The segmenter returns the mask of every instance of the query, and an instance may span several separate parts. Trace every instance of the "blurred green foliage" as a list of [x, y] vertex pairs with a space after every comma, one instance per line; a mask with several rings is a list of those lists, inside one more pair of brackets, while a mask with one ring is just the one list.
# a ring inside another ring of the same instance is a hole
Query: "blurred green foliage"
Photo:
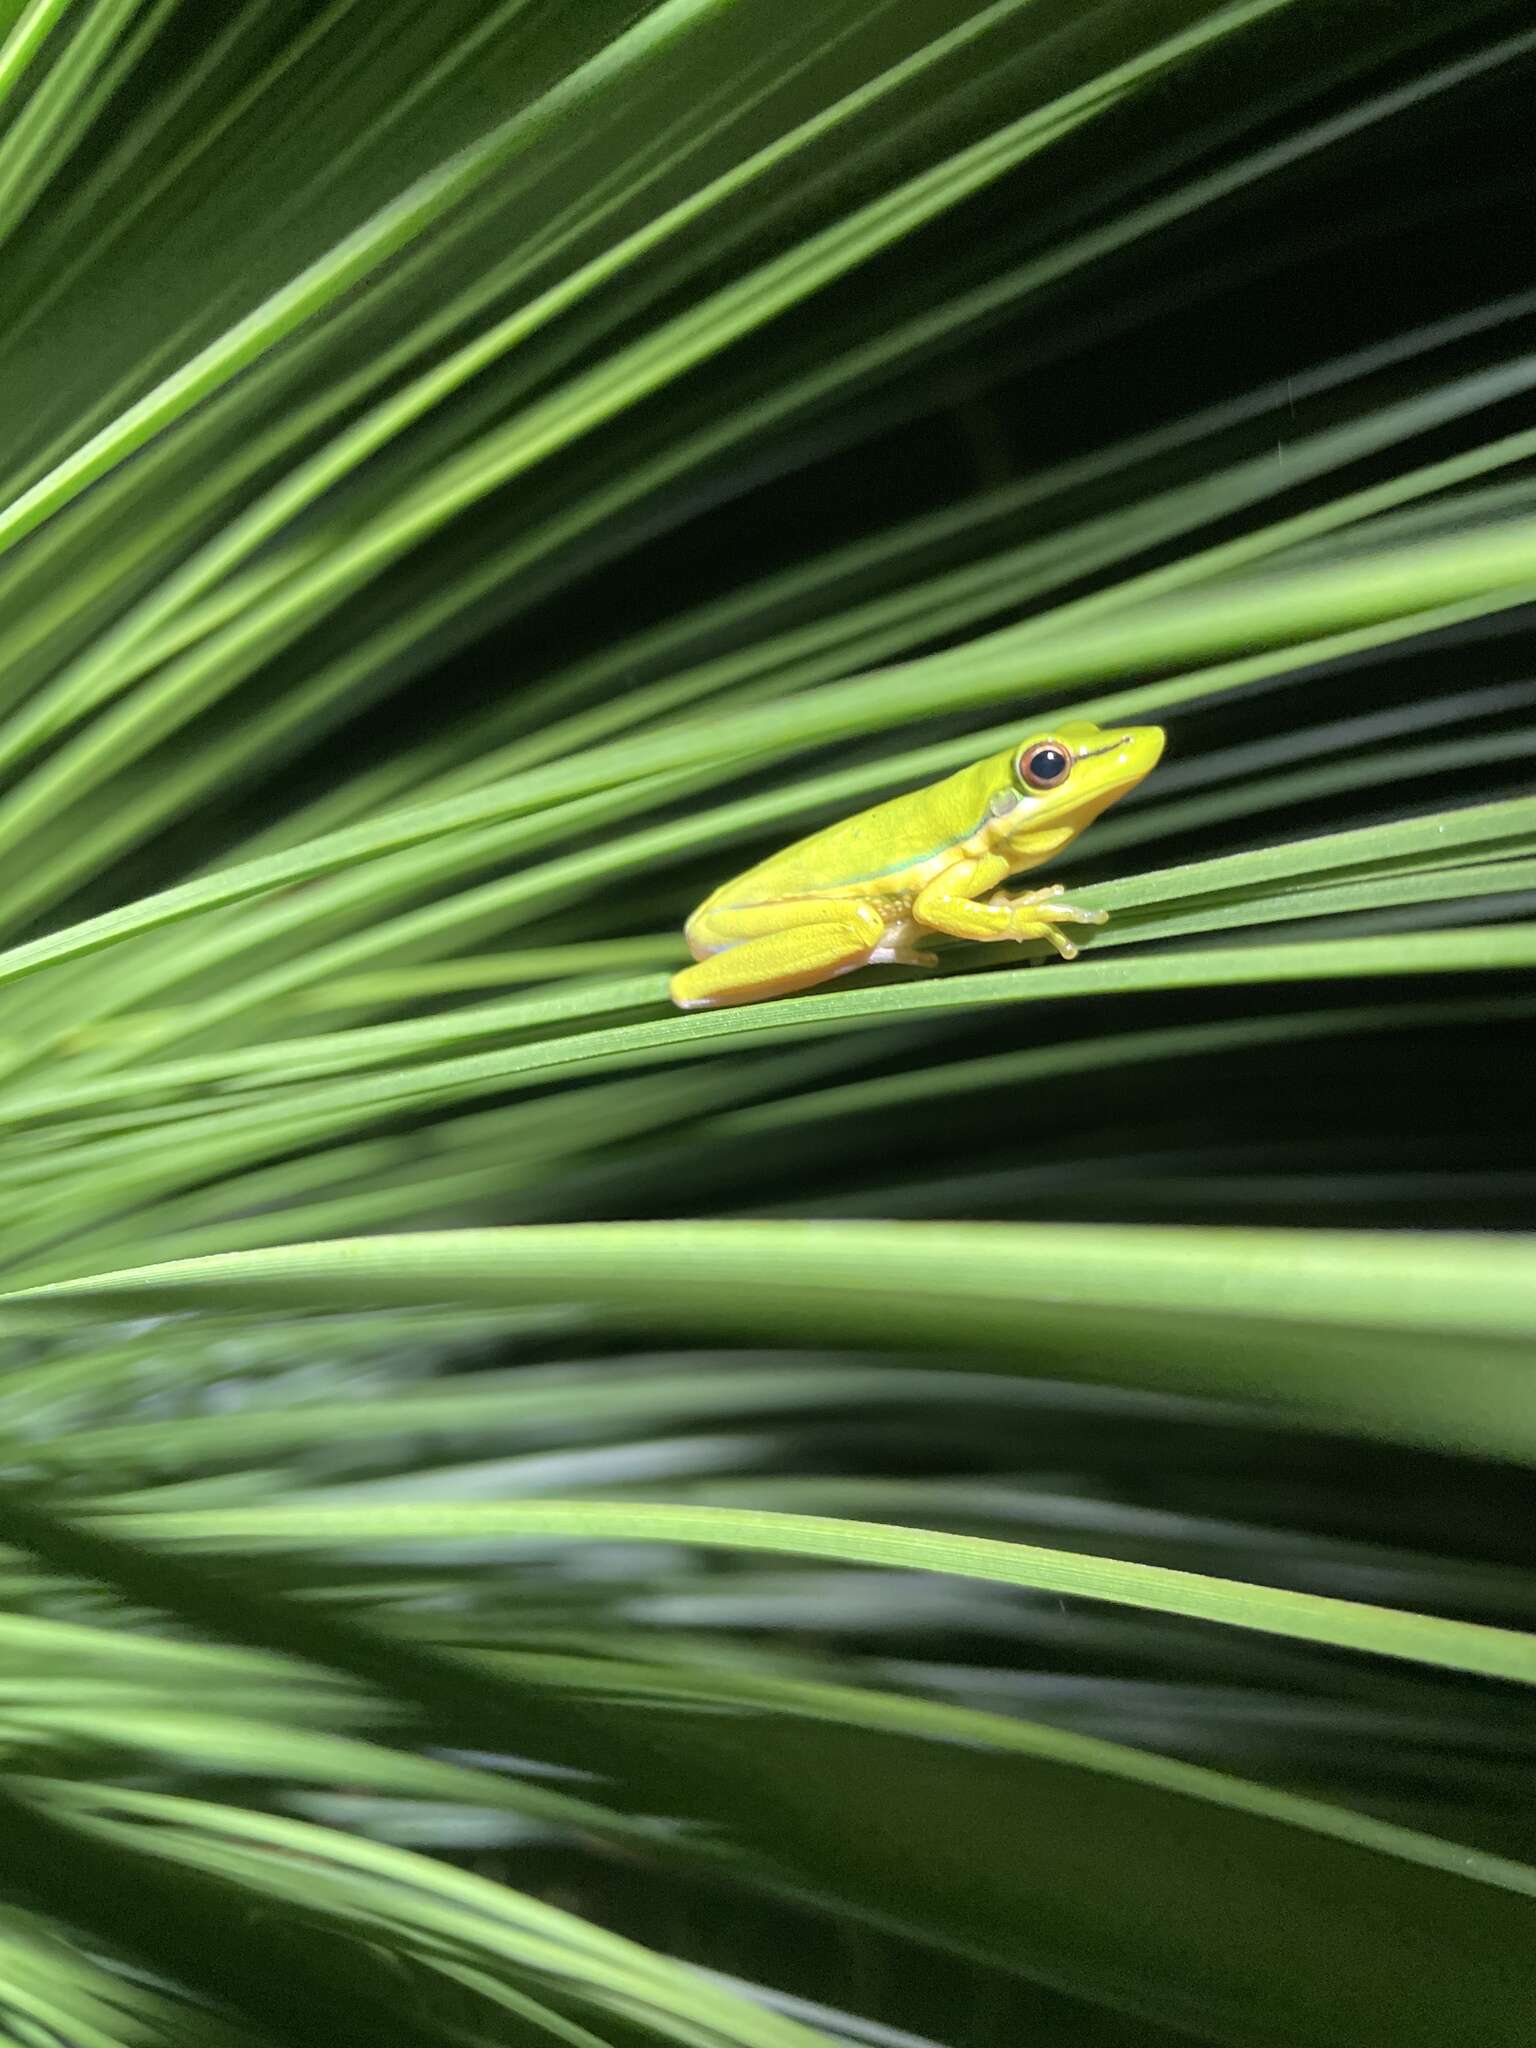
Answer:
[[[1536, 2002], [1533, 1020], [1536, 1016], [1535, 325], [1529, 8], [1202, 0], [433, 0], [7, 0], [0, 7], [0, 1697], [0, 2043], [98, 2048], [282, 2042], [783, 2048], [1525, 2043]], [[801, 831], [962, 764], [1064, 710], [1166, 725], [1164, 764], [1059, 866], [1112, 921], [1075, 965], [951, 946], [935, 974], [880, 970], [799, 999], [681, 1017], [664, 998], [685, 912], [724, 874]]]

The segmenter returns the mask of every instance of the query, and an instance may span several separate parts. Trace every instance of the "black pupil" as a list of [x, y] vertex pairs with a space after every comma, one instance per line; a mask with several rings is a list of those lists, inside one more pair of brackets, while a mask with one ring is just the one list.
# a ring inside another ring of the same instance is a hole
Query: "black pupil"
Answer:
[[1067, 773], [1068, 763], [1067, 756], [1059, 749], [1048, 747], [1036, 750], [1029, 758], [1028, 767], [1031, 778], [1041, 782], [1055, 782]]

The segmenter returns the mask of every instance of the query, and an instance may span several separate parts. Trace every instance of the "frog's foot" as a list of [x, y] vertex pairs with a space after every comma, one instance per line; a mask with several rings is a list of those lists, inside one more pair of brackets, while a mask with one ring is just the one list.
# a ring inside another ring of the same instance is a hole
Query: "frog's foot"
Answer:
[[870, 965], [894, 964], [930, 968], [940, 964], [937, 955], [919, 948], [917, 942], [921, 930], [908, 918], [888, 925], [879, 944], [869, 955]]
[[1010, 911], [1010, 927], [1007, 936], [1019, 942], [1045, 939], [1064, 960], [1077, 958], [1079, 947], [1058, 928], [1062, 923], [1101, 926], [1108, 922], [1108, 913], [1073, 905], [1062, 900], [1065, 885], [1057, 884], [1040, 890], [1010, 895], [1000, 891], [990, 899], [993, 907]]
[[938, 954], [917, 949], [905, 943], [884, 945], [876, 949], [869, 957], [869, 964], [897, 964], [928, 968], [940, 965]]

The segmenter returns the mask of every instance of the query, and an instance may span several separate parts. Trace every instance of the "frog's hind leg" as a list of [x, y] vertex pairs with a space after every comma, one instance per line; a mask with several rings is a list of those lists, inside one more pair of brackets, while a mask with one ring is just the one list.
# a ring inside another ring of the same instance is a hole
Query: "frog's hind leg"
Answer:
[[[779, 928], [729, 942], [674, 976], [669, 987], [672, 1001], [684, 1010], [741, 1004], [792, 993], [869, 962], [886, 938], [887, 920], [874, 906], [865, 902], [809, 899], [800, 903], [771, 905]], [[717, 915], [716, 928], [753, 921], [751, 910]], [[770, 906], [754, 907], [760, 917]]]
[[936, 954], [918, 947], [916, 941], [920, 928], [910, 920], [904, 919], [900, 924], [888, 926], [882, 941], [868, 958], [871, 965], [898, 964], [932, 968], [940, 964]]

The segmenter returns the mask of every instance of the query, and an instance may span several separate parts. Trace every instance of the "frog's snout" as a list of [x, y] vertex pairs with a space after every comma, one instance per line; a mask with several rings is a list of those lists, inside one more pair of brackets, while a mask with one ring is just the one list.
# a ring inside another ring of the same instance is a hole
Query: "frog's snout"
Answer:
[[1138, 780], [1154, 768], [1164, 751], [1166, 736], [1162, 728], [1154, 726], [1123, 728], [1114, 743], [1113, 767]]

